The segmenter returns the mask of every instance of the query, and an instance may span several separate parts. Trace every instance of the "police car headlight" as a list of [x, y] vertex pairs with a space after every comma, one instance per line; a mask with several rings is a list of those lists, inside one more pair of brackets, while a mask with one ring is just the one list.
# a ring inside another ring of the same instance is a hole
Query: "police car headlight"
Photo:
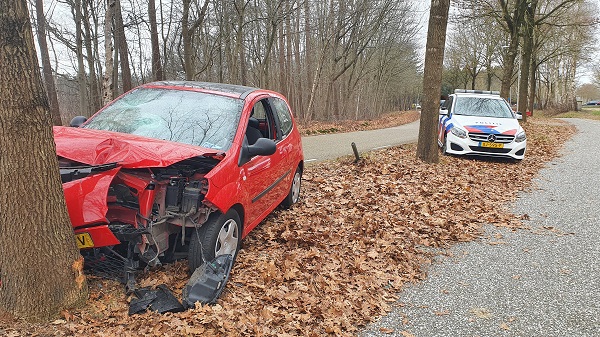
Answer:
[[526, 136], [525, 131], [520, 131], [515, 137], [515, 142], [519, 142], [518, 143], [522, 142], [526, 140]]
[[451, 133], [456, 136], [463, 139], [467, 138], [467, 132], [461, 128], [455, 127], [451, 129]]

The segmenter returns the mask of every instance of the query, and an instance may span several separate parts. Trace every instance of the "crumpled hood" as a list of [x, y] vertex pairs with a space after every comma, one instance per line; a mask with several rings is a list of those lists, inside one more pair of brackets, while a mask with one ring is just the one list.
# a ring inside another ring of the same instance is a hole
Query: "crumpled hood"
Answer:
[[515, 135], [522, 130], [522, 129], [517, 119], [507, 118], [478, 117], [472, 116], [452, 115], [452, 119], [454, 126], [460, 126], [470, 133], [483, 133], [490, 134]]
[[209, 157], [224, 154], [215, 150], [191, 145], [144, 137], [107, 131], [71, 127], [55, 126], [53, 130], [56, 149], [58, 156], [89, 165], [100, 165], [110, 163], [116, 163], [125, 168], [166, 167], [183, 160], [198, 156], [205, 156]]

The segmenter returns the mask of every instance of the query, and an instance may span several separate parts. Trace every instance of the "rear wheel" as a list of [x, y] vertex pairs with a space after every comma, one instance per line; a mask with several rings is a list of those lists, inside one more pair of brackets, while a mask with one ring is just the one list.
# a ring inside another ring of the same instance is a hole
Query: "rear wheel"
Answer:
[[241, 223], [239, 215], [235, 210], [231, 209], [226, 214], [217, 213], [213, 213], [205, 224], [193, 231], [191, 235], [188, 258], [188, 264], [191, 273], [205, 261], [211, 261], [217, 256], [229, 254], [235, 260], [240, 247], [241, 239]]
[[289, 208], [294, 204], [298, 202], [300, 194], [301, 184], [302, 171], [300, 167], [297, 167], [293, 179], [289, 192], [287, 196], [282, 203], [285, 208]]

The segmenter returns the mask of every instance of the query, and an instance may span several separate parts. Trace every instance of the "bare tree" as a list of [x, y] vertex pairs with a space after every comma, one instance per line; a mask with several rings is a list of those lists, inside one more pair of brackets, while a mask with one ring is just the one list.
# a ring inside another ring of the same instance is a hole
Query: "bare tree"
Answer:
[[450, 0], [432, 0], [429, 19], [426, 50], [423, 86], [423, 96], [420, 126], [417, 149], [417, 157], [427, 163], [438, 163], [437, 129], [439, 114], [439, 104], [443, 66], [447, 24]]
[[56, 88], [54, 81], [53, 72], [51, 67], [46, 34], [46, 19], [44, 15], [43, 2], [42, 0], [36, 0], [37, 35], [42, 63], [44, 81], [49, 100], [50, 108], [50, 112], [52, 116], [53, 125], [62, 125]]
[[[58, 316], [60, 310], [83, 304], [87, 297], [87, 287], [83, 269], [83, 260], [76, 246], [63, 194], [53, 139], [51, 118], [46, 94], [43, 87], [34, 45], [26, 0], [0, 0], [0, 92], [0, 142], [11, 146], [3, 146], [0, 158], [0, 174], [10, 183], [10, 188], [0, 189], [0, 305], [0, 309], [18, 316], [33, 320], [44, 320]], [[27, 123], [23, 122], [23, 116], [27, 116]]]
[[79, 107], [81, 114], [88, 115], [90, 114], [88, 100], [86, 73], [84, 62], [83, 47], [83, 17], [82, 13], [81, 0], [74, 0], [71, 8], [76, 28], [75, 38], [76, 42], [75, 48], [77, 60], [77, 80], [79, 88]]
[[115, 19], [115, 32], [114, 36], [116, 41], [115, 46], [118, 50], [120, 63], [122, 86], [123, 92], [131, 90], [133, 86], [132, 83], [131, 71], [129, 61], [128, 47], [123, 19], [120, 0], [116, 0], [113, 14]]
[[186, 80], [193, 80], [195, 76], [194, 57], [193, 49], [194, 47], [193, 41], [194, 35], [200, 26], [204, 23], [204, 19], [206, 15], [210, 1], [205, 0], [201, 8], [198, 12], [197, 17], [190, 22], [190, 12], [193, 8], [191, 7], [192, 3], [197, 6], [196, 0], [183, 0], [183, 11], [181, 25], [182, 30], [181, 33], [183, 42], [184, 56], [184, 65], [186, 77]]
[[105, 70], [103, 75], [102, 90], [102, 104], [105, 105], [114, 99], [113, 94], [114, 89], [113, 78], [114, 66], [112, 37], [115, 0], [107, 0], [106, 3], [105, 19], [104, 32], [105, 39], [104, 43], [105, 53]]
[[156, 11], [155, 0], [148, 0], [148, 12], [151, 37], [152, 61], [152, 68], [153, 76], [154, 80], [160, 81], [164, 79], [163, 70], [160, 54], [158, 34], [157, 24], [156, 19]]

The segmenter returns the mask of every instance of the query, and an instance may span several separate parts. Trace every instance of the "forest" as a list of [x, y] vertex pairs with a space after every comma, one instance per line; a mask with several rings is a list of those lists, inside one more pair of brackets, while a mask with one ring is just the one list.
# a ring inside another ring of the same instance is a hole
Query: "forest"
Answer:
[[[54, 116], [60, 111], [61, 120], [55, 119], [55, 124], [66, 123], [75, 115], [90, 115], [120, 94], [140, 84], [157, 80], [189, 80], [234, 83], [280, 91], [287, 96], [299, 120], [305, 123], [316, 120], [374, 119], [387, 112], [407, 110], [419, 103], [422, 95], [424, 42], [423, 21], [427, 21], [427, 7], [412, 0], [234, 0], [230, 1], [194, 0], [118, 0], [97, 1], [87, 0], [30, 0], [32, 18]], [[519, 100], [519, 91], [523, 92], [521, 110], [544, 109], [570, 110], [574, 105], [578, 71], [593, 64], [594, 26], [598, 23], [596, 2], [588, 0], [488, 0], [482, 1], [456, 0], [451, 3], [449, 31], [446, 43], [444, 78], [441, 95], [452, 92], [456, 88], [497, 90], [512, 103]]]

